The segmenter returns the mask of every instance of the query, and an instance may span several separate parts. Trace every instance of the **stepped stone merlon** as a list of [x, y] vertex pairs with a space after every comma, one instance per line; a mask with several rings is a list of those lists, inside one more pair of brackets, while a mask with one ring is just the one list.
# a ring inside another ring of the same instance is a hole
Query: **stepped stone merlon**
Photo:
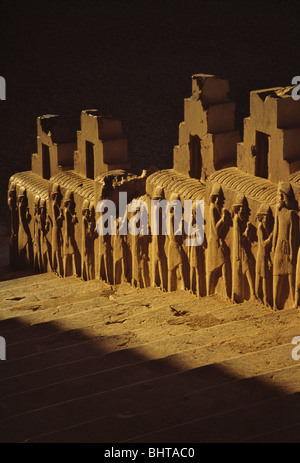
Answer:
[[236, 164], [236, 148], [237, 144], [240, 140], [239, 134], [235, 127], [235, 103], [229, 100], [228, 96], [230, 88], [227, 80], [220, 79], [212, 75], [200, 74], [192, 75], [192, 96], [184, 100], [184, 121], [179, 126], [179, 145], [174, 147], [174, 170], [196, 178], [203, 178], [204, 180], [215, 171], [223, 167]]
[[69, 169], [73, 169], [73, 155], [76, 148], [76, 141], [72, 132], [62, 121], [60, 116], [56, 115], [45, 115], [37, 118], [37, 153], [32, 155], [32, 172], [48, 180], [52, 176], [63, 170]]
[[192, 77], [192, 97], [196, 99], [200, 99], [205, 106], [209, 106], [224, 102], [229, 101], [228, 95], [230, 90], [229, 82], [225, 79], [221, 79], [213, 75], [205, 74], [194, 74]]
[[101, 116], [97, 110], [86, 110], [81, 112], [81, 130], [77, 132], [77, 150], [74, 154], [74, 170], [79, 173], [89, 178], [94, 179], [101, 174], [112, 170], [121, 169], [130, 169], [130, 165], [128, 162], [128, 145], [127, 140], [124, 136], [123, 129], [121, 121], [108, 117]]
[[252, 91], [250, 94], [250, 117], [244, 118], [244, 138], [243, 142], [239, 143], [237, 149], [237, 164], [240, 169], [247, 173], [268, 179], [276, 183], [280, 181], [286, 181], [292, 173], [298, 170], [300, 166], [300, 101], [293, 100], [291, 93], [292, 87], [277, 87], [264, 90]]

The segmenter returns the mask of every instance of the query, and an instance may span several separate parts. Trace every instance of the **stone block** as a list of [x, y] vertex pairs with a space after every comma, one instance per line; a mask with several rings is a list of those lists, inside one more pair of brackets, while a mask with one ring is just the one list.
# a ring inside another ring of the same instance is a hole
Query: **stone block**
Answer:
[[121, 139], [106, 140], [102, 140], [99, 144], [99, 148], [100, 152], [103, 157], [103, 162], [106, 164], [119, 164], [128, 162], [128, 144], [127, 139], [123, 138]]
[[184, 113], [187, 129], [191, 135], [197, 135], [201, 138], [208, 133], [218, 133], [233, 130], [235, 123], [235, 102], [230, 102], [214, 105], [205, 110], [201, 101], [190, 98], [184, 100]]
[[189, 142], [189, 138], [190, 136], [188, 128], [186, 122], [181, 122], [179, 125], [179, 133], [178, 144], [181, 145], [185, 144]]
[[293, 129], [283, 130], [283, 159], [291, 162], [292, 161], [300, 160], [300, 128], [297, 128]]
[[39, 155], [38, 157], [38, 153], [34, 153], [31, 157], [31, 168], [32, 172], [42, 177], [43, 176], [42, 159]]
[[179, 172], [188, 175], [190, 174], [191, 165], [190, 162], [190, 152], [188, 143], [183, 145], [178, 145], [174, 147], [173, 156], [173, 167], [176, 172]]
[[277, 127], [281, 129], [291, 129], [295, 128], [300, 127], [300, 100], [296, 101], [292, 99], [290, 95], [289, 95], [282, 98], [278, 99], [277, 104]]
[[208, 106], [226, 102], [228, 101], [228, 94], [230, 90], [228, 81], [217, 77], [213, 75], [203, 74], [196, 74], [192, 76], [192, 94], [193, 98], [200, 99], [204, 106]]
[[235, 102], [230, 102], [211, 106], [209, 107], [206, 114], [207, 126], [207, 133], [222, 133], [228, 131], [234, 130], [235, 120]]
[[201, 139], [207, 132], [207, 126], [206, 113], [200, 100], [195, 100], [192, 98], [188, 98], [184, 100], [184, 121], [186, 125], [186, 128], [191, 135], [198, 135]]

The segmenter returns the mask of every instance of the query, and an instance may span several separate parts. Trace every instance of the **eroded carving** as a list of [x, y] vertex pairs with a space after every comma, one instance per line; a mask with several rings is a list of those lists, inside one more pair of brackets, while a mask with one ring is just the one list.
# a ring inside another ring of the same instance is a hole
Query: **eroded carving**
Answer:
[[176, 224], [175, 219], [175, 206], [172, 207], [172, 203], [176, 204], [175, 203], [180, 200], [177, 194], [173, 193], [170, 198], [170, 233], [168, 236], [168, 249], [167, 253], [168, 275], [168, 291], [173, 291], [177, 289], [183, 290], [186, 288], [185, 281], [183, 265], [183, 252], [182, 245], [183, 243], [182, 234], [178, 234], [178, 230], [175, 228]]
[[113, 266], [114, 264], [113, 273], [113, 283], [116, 285], [125, 282], [128, 273], [127, 266], [127, 252], [126, 250], [127, 246], [126, 239], [126, 235], [120, 234], [120, 229], [124, 226], [124, 222], [127, 221], [127, 217], [125, 216], [117, 219], [116, 224], [116, 233], [113, 237]]
[[18, 231], [19, 227], [18, 216], [18, 209], [17, 198], [16, 185], [13, 181], [9, 186], [8, 197], [8, 204], [10, 211], [10, 226], [11, 224], [10, 237], [9, 247], [10, 263], [12, 265], [17, 265], [18, 261]]
[[297, 228], [298, 224], [296, 212], [293, 208], [293, 203], [294, 199], [291, 185], [287, 182], [280, 182], [278, 188], [278, 200], [275, 213], [274, 235], [273, 244], [274, 261], [273, 274], [273, 304], [276, 309], [282, 309], [287, 298], [295, 293], [295, 270], [297, 255]]
[[248, 221], [250, 213], [245, 196], [238, 194], [236, 200], [233, 206], [233, 248], [232, 271], [232, 302], [242, 302], [244, 296], [243, 277], [245, 276], [249, 287], [250, 299], [255, 299], [255, 293], [252, 273], [251, 268], [251, 262], [252, 258], [251, 251], [251, 223]]
[[[88, 200], [84, 200], [82, 208], [82, 236], [81, 259], [81, 275], [84, 280], [89, 280], [95, 278], [95, 263], [94, 242], [98, 235], [97, 234], [95, 216], [95, 208], [94, 204], [89, 202]], [[73, 223], [77, 223], [76, 221]]]
[[[189, 290], [198, 297], [218, 295], [236, 303], [258, 298], [264, 305], [279, 309], [300, 305], [299, 205], [300, 197], [300, 103], [291, 99], [291, 87], [262, 90], [251, 92], [250, 117], [245, 119], [243, 142], [234, 126], [234, 103], [228, 99], [229, 83], [212, 75], [198, 74], [192, 77], [192, 97], [185, 100], [185, 119], [179, 126], [179, 143], [174, 149], [173, 169], [159, 170], [153, 166], [143, 170], [142, 175], [131, 174], [126, 140], [121, 122], [110, 117], [104, 117], [96, 110], [84, 110], [81, 115], [81, 126], [76, 138], [57, 116], [46, 115], [38, 119], [38, 152], [32, 156], [32, 171], [15, 174], [9, 181], [8, 202], [11, 219], [10, 244], [10, 261], [12, 265], [31, 266], [38, 272], [53, 271], [64, 278], [76, 274], [86, 280], [98, 278], [115, 285], [128, 282], [141, 289], [153, 285], [164, 291]], [[205, 202], [204, 242], [195, 247], [190, 245], [196, 233], [196, 204], [199, 200]], [[166, 235], [162, 229], [163, 220], [162, 201], [179, 203], [182, 208], [175, 221], [175, 207], [170, 207], [169, 230]], [[159, 225], [152, 216], [144, 223], [141, 206], [143, 200], [151, 211], [153, 200], [158, 211]], [[112, 210], [121, 215], [99, 211], [97, 207], [99, 199], [114, 202]], [[184, 213], [186, 199], [193, 203], [191, 223], [186, 224]], [[131, 233], [129, 224], [134, 224], [139, 233]], [[125, 205], [119, 198], [120, 193], [126, 193]], [[132, 209], [132, 201], [138, 201], [139, 207]], [[106, 223], [99, 221], [104, 214]]]
[[39, 272], [42, 271], [42, 262], [41, 241], [41, 237], [42, 225], [41, 220], [40, 201], [40, 197], [37, 195], [34, 200], [34, 214], [33, 218], [34, 222], [34, 236], [33, 240], [34, 256], [34, 269]]
[[209, 201], [207, 223], [206, 231], [207, 235], [207, 250], [206, 267], [207, 289], [207, 294], [210, 295], [214, 294], [218, 278], [222, 277], [225, 297], [228, 298], [228, 290], [224, 242], [224, 233], [225, 227], [229, 219], [229, 214], [227, 210], [223, 208], [224, 200], [222, 189], [219, 184], [214, 184], [213, 188], [210, 194]]
[[52, 216], [48, 215], [49, 223], [50, 221], [52, 231], [51, 232], [52, 237], [51, 241], [52, 249], [51, 258], [51, 262], [52, 270], [59, 275], [62, 276], [64, 275], [63, 269], [62, 252], [63, 239], [62, 234], [62, 227], [64, 218], [63, 209], [61, 209], [61, 202], [62, 198], [59, 185], [55, 183], [52, 188], [51, 195], [51, 208]]
[[72, 275], [77, 276], [77, 244], [75, 238], [75, 226], [78, 222], [77, 215], [75, 209], [75, 204], [73, 194], [71, 191], [67, 191], [64, 201], [64, 224], [63, 247], [63, 258], [64, 276], [68, 276]]
[[257, 228], [258, 248], [256, 259], [255, 278], [255, 291], [256, 297], [262, 301], [267, 306], [271, 306], [270, 296], [271, 298], [271, 274], [272, 262], [270, 253], [272, 246], [273, 231], [270, 232], [269, 223], [271, 211], [269, 206], [263, 203], [260, 207], [256, 217], [259, 223]]
[[165, 277], [166, 273], [165, 269], [166, 263], [166, 258], [164, 246], [165, 242], [165, 237], [162, 232], [162, 226], [163, 214], [161, 209], [160, 204], [164, 197], [163, 188], [159, 186], [155, 188], [155, 190], [152, 199], [154, 201], [153, 206], [155, 213], [152, 218], [158, 223], [154, 224], [155, 223], [151, 224], [153, 231], [151, 243], [151, 259], [152, 281], [152, 285], [155, 287], [160, 287], [163, 291], [166, 287], [166, 279]]
[[18, 198], [18, 215], [19, 219], [18, 221], [19, 225], [18, 232], [18, 244], [19, 254], [18, 265], [21, 267], [27, 266], [28, 264], [33, 265], [33, 253], [32, 238], [29, 226], [31, 220], [31, 216], [28, 205], [27, 190], [22, 186], [19, 191]]

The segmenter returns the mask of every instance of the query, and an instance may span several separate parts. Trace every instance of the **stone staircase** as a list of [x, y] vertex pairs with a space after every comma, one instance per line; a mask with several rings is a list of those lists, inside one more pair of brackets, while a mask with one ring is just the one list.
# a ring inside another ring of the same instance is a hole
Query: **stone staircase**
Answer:
[[256, 301], [233, 305], [214, 296], [200, 299], [186, 292], [165, 293], [153, 288], [138, 290], [126, 284], [114, 288], [101, 281], [84, 282], [74, 277], [62, 279], [52, 274], [34, 275], [30, 271], [16, 272], [4, 265], [0, 271], [0, 335], [6, 339], [7, 360], [0, 362], [0, 437], [1, 443], [76, 442], [132, 443], [274, 442], [300, 442], [300, 363], [292, 359], [292, 338], [300, 334], [299, 312], [293, 309], [274, 313]]

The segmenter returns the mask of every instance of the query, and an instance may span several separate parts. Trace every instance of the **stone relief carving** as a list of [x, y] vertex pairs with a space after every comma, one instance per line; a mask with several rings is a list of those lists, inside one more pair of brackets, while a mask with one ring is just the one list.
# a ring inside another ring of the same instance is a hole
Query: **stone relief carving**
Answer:
[[[273, 272], [273, 300], [274, 308], [279, 309], [283, 308], [283, 300], [289, 295], [294, 295], [295, 291], [295, 279], [297, 252], [298, 218], [296, 212], [293, 208], [293, 194], [291, 186], [288, 182], [280, 182], [278, 186], [278, 200], [275, 212], [274, 237], [273, 242], [273, 253], [274, 257]], [[284, 295], [284, 285], [289, 288], [287, 296]]]
[[95, 278], [95, 261], [94, 244], [97, 237], [96, 223], [95, 218], [95, 208], [94, 204], [89, 202], [88, 200], [84, 200], [82, 208], [82, 235], [81, 258], [81, 275], [84, 280], [89, 280]]
[[247, 201], [244, 195], [238, 194], [235, 202], [233, 205], [233, 248], [232, 271], [232, 302], [242, 302], [243, 298], [243, 276], [245, 276], [249, 287], [250, 295], [250, 299], [254, 299], [255, 295], [253, 279], [251, 268], [251, 240], [250, 236], [251, 230], [251, 225], [248, 221], [250, 212], [248, 206]]
[[20, 267], [26, 266], [29, 264], [33, 265], [33, 255], [32, 236], [30, 231], [29, 224], [31, 220], [31, 216], [28, 205], [28, 201], [27, 192], [25, 188], [21, 187], [19, 191], [18, 198], [18, 222], [19, 226], [18, 231], [18, 262]]
[[18, 265], [18, 232], [19, 228], [18, 215], [18, 208], [17, 199], [16, 184], [12, 182], [9, 186], [8, 195], [8, 204], [10, 211], [10, 238], [9, 247], [10, 265]]
[[125, 282], [128, 274], [127, 265], [127, 250], [126, 235], [120, 234], [120, 228], [125, 221], [127, 221], [127, 217], [122, 217], [117, 219], [116, 226], [116, 234], [112, 236], [113, 242], [113, 266], [114, 264], [113, 273], [113, 283], [116, 285]]
[[63, 226], [64, 230], [63, 239], [63, 260], [64, 276], [77, 275], [77, 244], [75, 238], [75, 226], [78, 222], [77, 215], [75, 209], [75, 204], [73, 194], [71, 191], [67, 191], [65, 196], [64, 203], [63, 219], [64, 221]]
[[42, 272], [46, 272], [50, 267], [51, 248], [51, 244], [49, 240], [49, 236], [48, 234], [50, 227], [49, 221], [47, 219], [47, 202], [45, 199], [41, 199], [40, 204], [40, 225], [41, 229], [40, 238], [40, 242], [41, 256], [40, 263]]
[[216, 287], [217, 281], [221, 274], [223, 282], [225, 298], [228, 298], [228, 287], [227, 280], [226, 263], [224, 247], [224, 238], [223, 231], [227, 222], [229, 219], [227, 210], [223, 208], [224, 200], [222, 189], [219, 184], [214, 184], [209, 198], [208, 215], [206, 231], [207, 235], [207, 256], [206, 261], [207, 295], [213, 295]]
[[42, 271], [42, 260], [41, 241], [41, 237], [42, 227], [41, 218], [40, 201], [40, 197], [37, 195], [34, 200], [34, 214], [33, 218], [34, 222], [34, 235], [33, 239], [34, 255], [34, 261], [33, 265], [35, 270], [38, 272]]
[[255, 296], [259, 299], [267, 306], [271, 306], [271, 293], [270, 288], [271, 284], [271, 280], [270, 280], [272, 264], [270, 252], [272, 247], [273, 231], [269, 232], [268, 220], [270, 217], [271, 211], [269, 206], [263, 203], [258, 210], [256, 217], [259, 223], [257, 228], [258, 248], [256, 259], [255, 278]]
[[298, 251], [297, 261], [296, 272], [296, 276], [295, 301], [295, 307], [298, 308], [300, 307], [300, 247]]
[[[245, 140], [241, 141], [234, 125], [233, 111], [235, 104], [228, 99], [229, 85], [227, 81], [205, 74], [192, 75], [192, 97], [185, 101], [185, 119], [179, 126], [179, 143], [174, 149], [173, 168], [160, 171], [152, 165], [140, 175], [131, 174], [127, 150], [127, 144], [120, 121], [102, 116], [95, 110], [82, 111], [81, 129], [77, 134], [77, 144], [72, 134], [68, 132], [67, 167], [57, 164], [63, 161], [63, 152], [55, 139], [50, 139], [49, 162], [45, 167], [41, 142], [47, 144], [49, 140], [47, 124], [59, 127], [60, 119], [44, 116], [38, 119], [39, 150], [32, 157], [32, 171], [14, 174], [9, 182], [8, 199], [11, 220], [10, 239], [10, 263], [21, 267], [31, 266], [38, 272], [52, 271], [64, 278], [75, 274], [86, 280], [99, 278], [113, 285], [130, 283], [139, 288], [150, 286], [157, 287], [164, 291], [189, 290], [197, 297], [218, 295], [235, 303], [256, 299], [271, 308], [300, 307], [299, 203], [300, 193], [299, 157], [291, 144], [282, 144], [282, 130], [273, 124], [276, 117], [282, 120], [288, 104], [290, 117], [284, 125], [287, 138], [291, 128], [296, 146], [300, 146], [295, 129], [300, 127], [300, 103], [292, 101], [290, 91], [271, 89], [251, 92], [251, 115], [245, 122]], [[121, 191], [127, 194], [126, 210], [118, 217], [110, 217], [115, 233], [100, 234], [96, 222], [103, 212], [97, 212], [97, 199], [113, 200], [119, 213], [118, 195]], [[136, 235], [119, 231], [128, 228], [130, 220], [142, 211], [138, 207], [134, 213], [128, 211], [130, 201], [146, 199], [148, 207], [153, 200], [158, 211], [158, 224], [149, 216], [147, 228]], [[170, 234], [162, 233], [162, 201], [180, 201], [184, 215], [184, 200], [192, 201], [192, 220], [187, 228], [182, 216], [182, 234], [177, 233], [174, 208], [170, 210]], [[195, 237], [195, 205], [198, 200], [205, 201], [204, 242], [198, 246], [188, 246], [185, 239]], [[267, 104], [270, 111], [264, 111]], [[153, 233], [158, 225], [158, 233]]]
[[[190, 269], [190, 273], [189, 277], [190, 281], [190, 291], [200, 297], [202, 293], [201, 290], [200, 278], [204, 276], [200, 273], [201, 257], [200, 255], [201, 251], [201, 247], [192, 245], [188, 247], [188, 258]], [[192, 238], [196, 238], [197, 229], [195, 232], [193, 229], [195, 225], [196, 221], [196, 204], [194, 201], [192, 209], [192, 221], [190, 225], [188, 237]]]
[[[170, 233], [168, 236], [167, 265], [168, 265], [168, 291], [173, 291], [177, 289], [183, 290], [186, 288], [183, 264], [183, 251], [182, 246], [183, 242], [182, 235], [177, 235], [177, 231], [175, 227], [175, 208], [171, 206], [170, 215]], [[174, 202], [179, 200], [178, 194], [172, 193], [170, 200], [170, 206]]]
[[[159, 287], [163, 290], [167, 289], [166, 288], [166, 266], [165, 241], [165, 237], [162, 233], [162, 211], [159, 206], [164, 197], [163, 188], [159, 186], [155, 188], [154, 193], [152, 197], [153, 201], [157, 201], [159, 203], [154, 206], [155, 212], [158, 208], [158, 219], [156, 224], [157, 230], [156, 232], [152, 234], [151, 249], [151, 262], [152, 284], [155, 287]], [[154, 220], [156, 220], [156, 213], [154, 216]], [[154, 224], [150, 224], [153, 225], [153, 229], [155, 228]]]
[[51, 215], [52, 216], [48, 215], [49, 222], [51, 225], [51, 244], [52, 248], [51, 257], [51, 262], [52, 270], [59, 275], [62, 276], [64, 275], [63, 268], [62, 251], [63, 241], [62, 232], [62, 228], [64, 217], [63, 210], [61, 207], [61, 202], [62, 198], [59, 185], [54, 184], [52, 188], [51, 195]]

